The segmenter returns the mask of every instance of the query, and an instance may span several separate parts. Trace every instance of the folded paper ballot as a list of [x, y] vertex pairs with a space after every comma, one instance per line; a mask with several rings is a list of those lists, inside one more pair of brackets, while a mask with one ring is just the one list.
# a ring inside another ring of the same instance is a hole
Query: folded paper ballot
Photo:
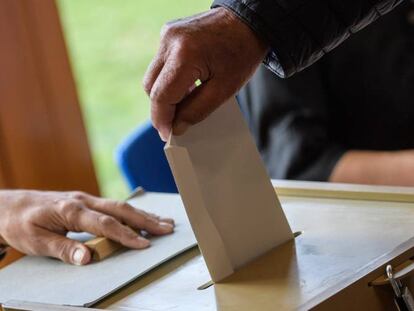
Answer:
[[250, 133], [235, 99], [231, 99], [202, 122], [193, 126], [182, 136], [171, 136], [165, 148], [166, 154], [192, 227], [212, 278], [216, 282], [228, 276], [240, 267], [273, 248], [293, 238], [291, 230]]

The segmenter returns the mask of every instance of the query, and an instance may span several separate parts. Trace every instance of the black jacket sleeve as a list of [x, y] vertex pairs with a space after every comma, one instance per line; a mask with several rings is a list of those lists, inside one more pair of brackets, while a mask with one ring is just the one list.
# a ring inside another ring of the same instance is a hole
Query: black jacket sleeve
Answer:
[[281, 79], [275, 75], [262, 65], [251, 80], [238, 94], [238, 100], [271, 178], [322, 181], [328, 181], [333, 169], [340, 158], [347, 150], [334, 138], [330, 136], [329, 123], [329, 114], [327, 93], [319, 66], [315, 66], [289, 79]]
[[272, 71], [281, 77], [288, 77], [314, 63], [326, 53], [333, 49], [345, 40], [353, 33], [363, 28], [398, 5], [402, 0], [266, 0], [214, 0], [212, 7], [223, 6], [231, 10], [249, 25], [260, 36], [270, 45], [271, 49], [264, 62]]

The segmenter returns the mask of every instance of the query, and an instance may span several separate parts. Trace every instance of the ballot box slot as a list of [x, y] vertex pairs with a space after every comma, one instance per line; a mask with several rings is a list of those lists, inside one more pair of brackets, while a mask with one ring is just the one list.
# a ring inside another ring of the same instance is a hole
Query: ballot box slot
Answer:
[[[207, 289], [215, 284], [214, 283], [211, 279], [210, 281], [207, 282], [197, 288], [197, 290], [203, 290]], [[303, 231], [297, 231], [293, 233], [294, 238], [296, 238], [303, 234], [305, 232]]]

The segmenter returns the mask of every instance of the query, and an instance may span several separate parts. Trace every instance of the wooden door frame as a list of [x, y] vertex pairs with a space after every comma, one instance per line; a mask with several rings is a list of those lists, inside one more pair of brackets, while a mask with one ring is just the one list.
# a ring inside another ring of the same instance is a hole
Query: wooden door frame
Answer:
[[0, 7], [0, 177], [0, 188], [23, 188], [63, 190], [81, 190], [98, 195], [99, 190], [72, 72], [56, 5], [55, 0], [0, 0]]

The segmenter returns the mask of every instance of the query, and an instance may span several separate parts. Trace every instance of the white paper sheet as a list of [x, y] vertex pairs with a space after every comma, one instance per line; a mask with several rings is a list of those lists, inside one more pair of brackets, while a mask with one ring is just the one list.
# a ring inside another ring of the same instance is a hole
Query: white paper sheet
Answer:
[[223, 105], [205, 120], [190, 128], [183, 136], [171, 136], [165, 148], [166, 154], [194, 232], [213, 280], [217, 282], [230, 275], [238, 268], [273, 248], [293, 238], [290, 228], [252, 138], [235, 99], [232, 99]]

